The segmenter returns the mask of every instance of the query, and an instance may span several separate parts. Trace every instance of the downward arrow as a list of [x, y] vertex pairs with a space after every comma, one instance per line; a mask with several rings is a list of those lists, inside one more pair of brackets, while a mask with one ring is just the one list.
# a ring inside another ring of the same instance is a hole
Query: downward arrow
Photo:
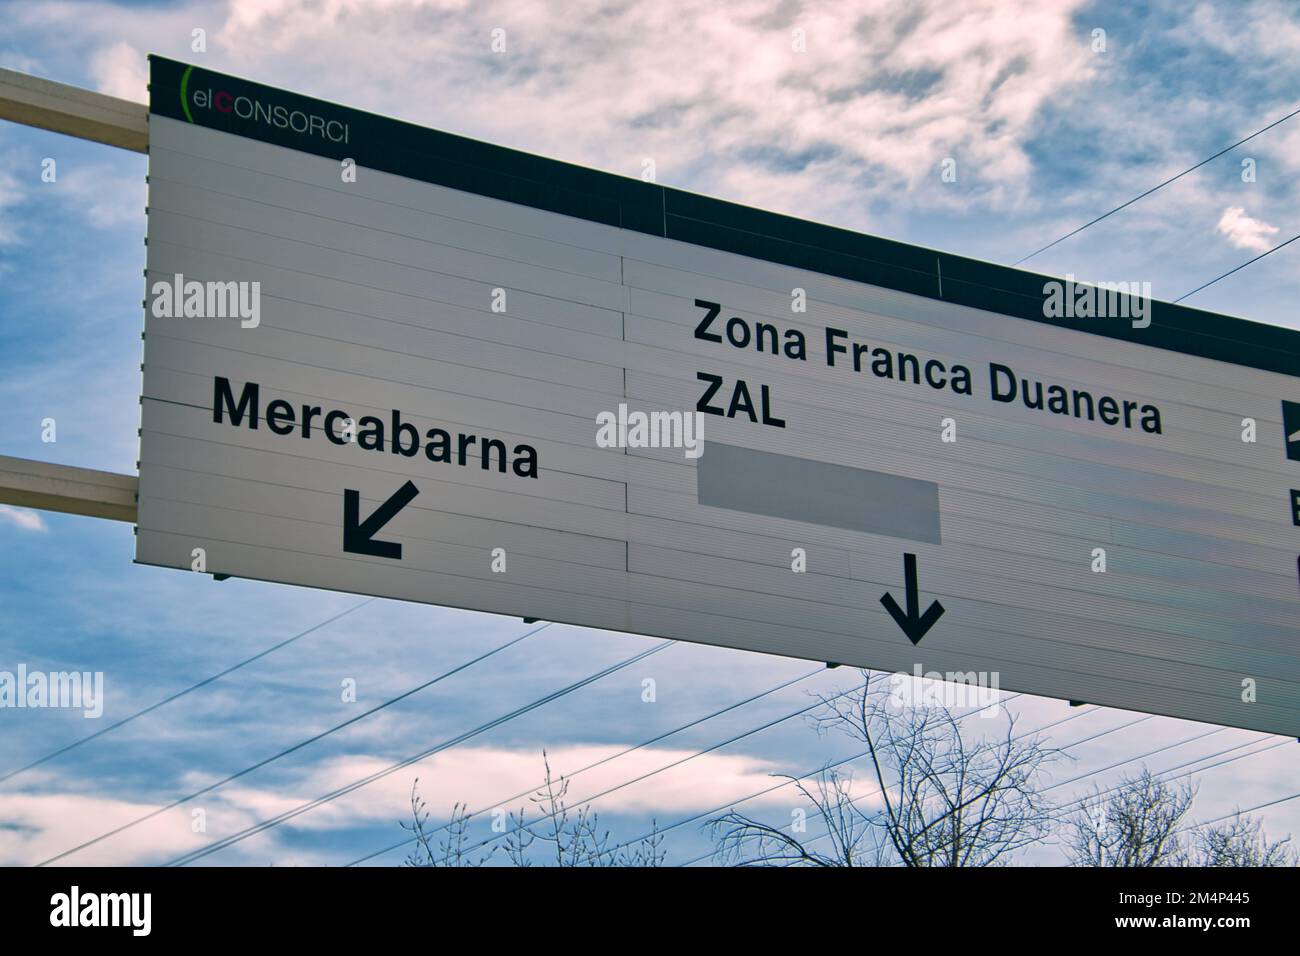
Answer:
[[905, 591], [907, 610], [905, 614], [892, 595], [887, 592], [881, 597], [881, 602], [889, 612], [895, 621], [914, 645], [918, 644], [945, 611], [942, 605], [937, 601], [932, 602], [924, 615], [919, 614], [919, 596], [916, 554], [904, 554], [905, 574]]
[[345, 489], [343, 528], [343, 551], [400, 560], [402, 555], [401, 543], [372, 540], [374, 535], [419, 493], [417, 487], [409, 480], [362, 522], [359, 518], [360, 495], [357, 490]]

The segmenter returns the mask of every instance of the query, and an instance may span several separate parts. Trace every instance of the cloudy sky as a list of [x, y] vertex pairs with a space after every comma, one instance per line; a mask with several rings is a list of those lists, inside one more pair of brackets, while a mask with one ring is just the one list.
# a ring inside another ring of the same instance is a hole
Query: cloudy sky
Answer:
[[[525, 0], [253, 0], [117, 3], [6, 0], [0, 36], [0, 65], [143, 102], [149, 52], [489, 141], [636, 177], [649, 157], [661, 183], [1006, 264], [1299, 107], [1300, 10], [1285, 2], [1044, 3], [1039, 0], [899, 0], [610, 3]], [[0, 782], [0, 864], [38, 862], [150, 813], [534, 630], [518, 620], [134, 566], [130, 526], [0, 507], [0, 669], [104, 671], [107, 702], [98, 722], [64, 710], [0, 712], [0, 776], [296, 635], [304, 635], [243, 668], [62, 756]], [[731, 744], [602, 796], [594, 807], [619, 840], [687, 819], [854, 753], [853, 740], [817, 736], [797, 715], [813, 693], [846, 688], [853, 675], [796, 661], [675, 644], [595, 682], [207, 857], [211, 863], [347, 863], [399, 842], [414, 777], [437, 816], [458, 800], [487, 812], [470, 823], [476, 838], [490, 837], [491, 808], [540, 782], [542, 748], [560, 773], [577, 769], [733, 704], [761, 697], [573, 779], [579, 801], [769, 723]], [[146, 158], [0, 122], [0, 453], [133, 473], [137, 443]], [[554, 625], [318, 742], [66, 858], [79, 863], [161, 863], [335, 792], [663, 642]], [[1029, 261], [1036, 270], [1097, 281], [1150, 281], [1156, 298], [1174, 299], [1300, 232], [1300, 116]], [[1048, 732], [1071, 756], [1054, 770], [1058, 798], [1116, 779], [1132, 756], [1170, 744], [1147, 762], [1156, 771], [1268, 738], [1208, 726], [1106, 710], [1019, 697], [1011, 705], [1026, 729], [1073, 718]], [[1194, 296], [1188, 304], [1297, 328], [1297, 243]], [[1198, 821], [1296, 792], [1294, 742], [1199, 774]], [[694, 822], [668, 835], [669, 862], [688, 862], [709, 848]], [[741, 805], [779, 823], [800, 803], [787, 787]], [[1300, 832], [1300, 801], [1263, 812], [1270, 832]], [[42, 159], [57, 159], [58, 182], [41, 182]], [[41, 442], [43, 419], [57, 420], [57, 442]], [[505, 30], [507, 55], [489, 49], [494, 29]], [[358, 702], [339, 699], [343, 680], [356, 680]], [[207, 833], [193, 832], [194, 809], [205, 811]], [[194, 30], [206, 31], [206, 52], [191, 50]], [[792, 31], [804, 30], [806, 51], [792, 52]], [[955, 183], [938, 175], [946, 159], [955, 162]], [[1060, 861], [1050, 845], [1026, 859]], [[656, 701], [642, 700], [645, 679], [656, 681]], [[369, 860], [397, 864], [400, 849]]]

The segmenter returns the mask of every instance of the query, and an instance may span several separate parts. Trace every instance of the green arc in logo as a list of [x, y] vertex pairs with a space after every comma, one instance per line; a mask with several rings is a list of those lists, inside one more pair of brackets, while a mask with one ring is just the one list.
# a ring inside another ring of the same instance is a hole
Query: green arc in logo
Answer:
[[190, 123], [194, 123], [189, 107], [187, 91], [190, 76], [194, 68], [193, 65], [188, 65], [183, 73], [180, 85], [180, 97], [183, 111], [186, 118]]

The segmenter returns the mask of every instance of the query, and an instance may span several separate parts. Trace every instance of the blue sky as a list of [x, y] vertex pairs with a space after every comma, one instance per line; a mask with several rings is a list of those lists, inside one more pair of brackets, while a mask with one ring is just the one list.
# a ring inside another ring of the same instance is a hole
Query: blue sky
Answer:
[[[782, 2], [623, 4], [354, 0], [185, 3], [7, 2], [0, 37], [0, 65], [142, 101], [150, 51], [479, 138], [633, 176], [652, 157], [662, 183], [998, 262], [1010, 262], [1299, 106], [1300, 12], [1286, 3]], [[0, 351], [1, 453], [129, 473], [135, 469], [144, 257], [145, 157], [0, 122]], [[0, 786], [0, 863], [35, 863], [342, 721], [530, 630], [516, 619], [375, 600], [221, 681]], [[0, 712], [0, 775], [355, 606], [364, 598], [134, 566], [130, 526], [69, 516], [0, 511], [0, 669], [104, 670], [108, 702], [101, 722], [62, 710]], [[540, 781], [542, 748], [563, 772], [814, 670], [810, 663], [679, 644], [566, 697], [204, 860], [217, 863], [345, 863], [396, 841], [414, 776], [436, 814], [458, 799], [485, 808]], [[555, 625], [391, 708], [194, 802], [207, 813], [208, 834], [193, 834], [189, 804], [68, 858], [83, 863], [160, 863], [435, 745], [658, 643], [652, 639]], [[1173, 299], [1300, 231], [1300, 116], [1028, 263], [1036, 270], [1091, 280], [1150, 280], [1156, 298]], [[818, 736], [797, 718], [603, 798], [595, 807], [620, 839], [769, 787], [772, 773], [801, 773], [854, 752], [851, 740]], [[847, 687], [853, 673], [828, 670], [573, 782], [578, 799], [808, 705], [808, 693]], [[1298, 243], [1195, 296], [1188, 304], [1296, 328]], [[1296, 791], [1295, 753], [1286, 746], [1203, 774], [1193, 816], [1203, 820]], [[1080, 745], [1055, 772], [1060, 781], [1212, 729], [1159, 717]], [[1052, 734], [1057, 747], [1130, 723], [1137, 715], [1092, 708]], [[1152, 758], [1155, 771], [1262, 736], [1227, 730]], [[1020, 698], [1011, 705], [1027, 729], [1074, 715], [1063, 702]], [[695, 825], [668, 838], [669, 862], [685, 862], [708, 849]], [[772, 820], [787, 819], [797, 801], [786, 791], [743, 806]], [[1271, 833], [1300, 832], [1300, 802], [1262, 813]], [[1116, 779], [1114, 769], [1053, 791], [1057, 796]], [[489, 56], [488, 36], [504, 27], [513, 55]], [[791, 27], [806, 29], [808, 51], [790, 65]], [[359, 702], [340, 701], [340, 681], [357, 680]], [[41, 160], [58, 161], [57, 183], [41, 182]], [[957, 183], [939, 180], [943, 159], [957, 161]], [[41, 442], [42, 419], [57, 420], [57, 442]], [[207, 31], [207, 52], [191, 51], [193, 29]], [[1044, 846], [1026, 860], [1057, 862], [1060, 852]], [[1241, 159], [1255, 160], [1256, 182], [1243, 182]], [[642, 702], [644, 679], [656, 680], [657, 701]], [[1106, 52], [1092, 50], [1094, 29], [1106, 30]]]

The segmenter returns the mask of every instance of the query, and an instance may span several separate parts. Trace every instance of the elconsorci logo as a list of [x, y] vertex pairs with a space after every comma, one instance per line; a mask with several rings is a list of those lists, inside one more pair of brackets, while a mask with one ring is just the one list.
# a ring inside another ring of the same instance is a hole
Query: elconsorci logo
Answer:
[[299, 135], [318, 136], [330, 142], [349, 144], [350, 129], [346, 123], [241, 94], [233, 94], [227, 90], [207, 88], [189, 89], [193, 66], [188, 66], [183, 74], [180, 89], [182, 109], [187, 120], [194, 124], [191, 108], [214, 110], [281, 129], [287, 129]]

